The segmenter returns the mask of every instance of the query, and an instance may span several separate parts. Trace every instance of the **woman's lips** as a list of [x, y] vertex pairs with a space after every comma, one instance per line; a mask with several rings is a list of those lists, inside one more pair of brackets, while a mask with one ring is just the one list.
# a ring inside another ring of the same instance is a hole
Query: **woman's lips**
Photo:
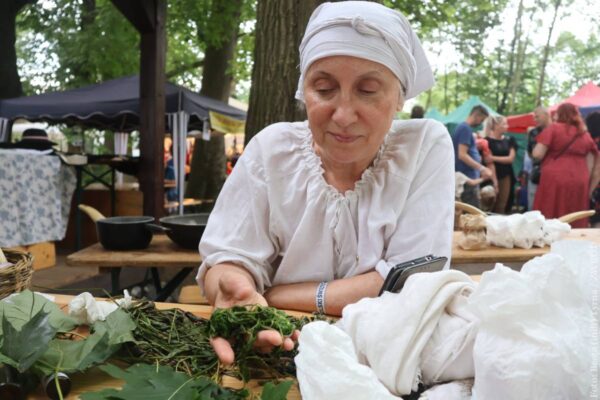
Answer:
[[330, 133], [334, 138], [337, 141], [343, 143], [351, 143], [357, 140], [358, 138], [358, 136], [346, 135], [342, 134], [338, 134], [330, 132]]

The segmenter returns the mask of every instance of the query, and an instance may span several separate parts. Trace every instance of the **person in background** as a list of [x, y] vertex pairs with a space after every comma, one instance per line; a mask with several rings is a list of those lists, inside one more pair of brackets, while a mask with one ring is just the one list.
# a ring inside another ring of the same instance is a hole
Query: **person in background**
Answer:
[[[557, 218], [565, 214], [588, 209], [592, 191], [600, 180], [600, 153], [586, 127], [578, 110], [573, 104], [564, 103], [559, 106], [556, 114], [557, 122], [552, 123], [539, 134], [536, 138], [537, 143], [532, 152], [533, 158], [542, 162], [541, 177], [534, 201], [534, 209], [541, 211], [546, 218]], [[585, 228], [588, 224], [588, 219], [582, 219], [571, 223], [573, 228]], [[591, 175], [587, 162], [588, 155], [594, 158]]]
[[[473, 128], [481, 124], [489, 114], [488, 110], [480, 105], [476, 105], [471, 111], [465, 122], [458, 125], [452, 137], [455, 155], [455, 171], [461, 172], [471, 179], [477, 179], [481, 177], [485, 180], [492, 179], [493, 172], [482, 163], [481, 157], [477, 148]], [[461, 201], [479, 208], [480, 204], [479, 185], [465, 186], [464, 190], [461, 196]]]
[[[533, 207], [534, 199], [538, 184], [531, 181], [531, 169], [534, 168], [534, 164], [539, 164], [538, 161], [533, 160], [532, 153], [534, 147], [536, 143], [536, 138], [551, 122], [550, 114], [547, 108], [539, 106], [533, 111], [536, 127], [532, 128], [528, 133], [527, 142], [527, 150], [524, 156], [524, 168], [530, 177], [527, 186], [527, 196], [528, 202], [527, 209], [532, 209]], [[530, 166], [527, 169], [526, 166]]]
[[[430, 66], [419, 40], [403, 15], [378, 3], [361, 1], [322, 4], [313, 12], [300, 45], [300, 76], [296, 98], [305, 105], [308, 121], [275, 123], [251, 138], [218, 197], [199, 246], [202, 262], [196, 278], [210, 303], [219, 308], [250, 304], [339, 315], [345, 306], [366, 297], [377, 297], [389, 270], [399, 263], [432, 254], [451, 257], [454, 204], [453, 148], [447, 131], [441, 123], [430, 119], [394, 120], [405, 100], [433, 87], [434, 81]], [[267, 351], [274, 346], [293, 347], [293, 338], [284, 338], [276, 331], [263, 331], [258, 334], [255, 346]], [[221, 361], [230, 365], [234, 360], [233, 350], [226, 338], [213, 338], [212, 344]]]
[[[588, 115], [585, 121], [589, 132], [597, 146], [600, 151], [600, 112], [596, 111]], [[596, 210], [596, 214], [590, 217], [590, 223], [592, 227], [596, 228], [600, 228], [600, 184], [598, 184], [592, 188], [592, 193], [590, 203], [590, 209]]]
[[417, 119], [424, 118], [425, 111], [423, 107], [419, 105], [414, 105], [411, 111], [410, 118], [413, 119]]
[[492, 178], [488, 180], [484, 181], [483, 180], [479, 186], [480, 196], [480, 210], [487, 212], [492, 212], [498, 193], [498, 182], [496, 176], [496, 172], [494, 163], [492, 159], [492, 155], [489, 144], [485, 138], [481, 136], [479, 132], [474, 133], [477, 148], [481, 156], [482, 164], [489, 168], [492, 173]]
[[516, 141], [510, 136], [504, 135], [508, 127], [507, 121], [504, 116], [496, 115], [498, 116], [490, 116], [485, 120], [484, 129], [485, 139], [488, 143], [492, 154], [491, 158], [494, 163], [498, 185], [498, 195], [493, 210], [494, 213], [505, 214], [510, 213], [514, 197], [514, 188], [515, 178], [512, 164], [516, 155], [517, 147]]
[[528, 210], [528, 193], [527, 188], [529, 179], [527, 171], [523, 170], [519, 174], [517, 181], [517, 186], [515, 190], [516, 204], [517, 204], [518, 212], [524, 212]]

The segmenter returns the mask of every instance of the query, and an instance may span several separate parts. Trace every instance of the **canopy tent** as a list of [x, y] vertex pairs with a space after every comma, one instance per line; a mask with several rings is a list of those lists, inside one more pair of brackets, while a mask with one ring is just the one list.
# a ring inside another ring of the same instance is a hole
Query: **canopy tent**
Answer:
[[446, 126], [452, 135], [457, 126], [461, 123], [465, 121], [474, 106], [481, 105], [485, 107], [492, 115], [497, 115], [497, 112], [493, 108], [486, 104], [477, 96], [471, 96], [453, 111], [447, 115], [441, 120]]
[[439, 121], [443, 121], [443, 120], [445, 117], [437, 108], [433, 107], [431, 107], [425, 114], [425, 118], [433, 119]]
[[[553, 113], [562, 103], [570, 103], [575, 105], [580, 108], [580, 112], [585, 116], [594, 111], [600, 110], [600, 87], [590, 81], [576, 91], [574, 95], [548, 108]], [[534, 127], [536, 124], [532, 113], [528, 113], [508, 117], [509, 131], [516, 133], [526, 133], [529, 127]]]
[[[79, 125], [91, 128], [112, 130], [118, 132], [130, 132], [139, 128], [140, 122], [139, 76], [130, 76], [67, 91], [46, 93], [40, 95], [0, 100], [0, 141], [5, 141], [10, 137], [7, 121], [23, 118], [33, 122], [42, 121], [53, 123], [64, 123], [68, 125]], [[209, 125], [209, 112], [211, 111], [241, 120], [245, 119], [246, 113], [223, 102], [200, 95], [180, 86], [165, 82], [165, 110], [169, 128], [173, 135], [173, 153], [176, 170], [176, 182], [179, 193], [179, 212], [183, 213], [183, 194], [185, 147], [185, 138], [189, 129], [202, 129], [207, 133]]]

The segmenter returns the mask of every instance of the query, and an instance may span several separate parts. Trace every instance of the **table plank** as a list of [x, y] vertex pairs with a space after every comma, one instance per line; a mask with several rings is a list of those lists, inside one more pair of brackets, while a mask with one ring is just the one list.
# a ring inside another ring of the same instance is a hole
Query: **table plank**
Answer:
[[[458, 245], [458, 240], [462, 232], [453, 232], [452, 265], [465, 264], [488, 263], [503, 262], [501, 263], [520, 262], [525, 262], [537, 256], [544, 255], [550, 251], [550, 247], [546, 246], [542, 248], [523, 249], [519, 248], [510, 249], [493, 246], [480, 250], [467, 250], [461, 249]], [[563, 238], [565, 240], [587, 240], [600, 244], [600, 229], [596, 228], [586, 228], [584, 229], [572, 229], [570, 233]]]
[[175, 244], [165, 235], [155, 234], [148, 248], [142, 250], [120, 251], [113, 251], [105, 249], [98, 243], [83, 249], [68, 256], [66, 261], [68, 266], [116, 267], [167, 267], [181, 268], [188, 267], [198, 267], [201, 262], [201, 258], [197, 249], [185, 249]]
[[[92, 368], [84, 373], [71, 375], [73, 388], [65, 400], [78, 400], [81, 394], [93, 391], [97, 391], [109, 388], [121, 388], [125, 381], [113, 378], [103, 372], [97, 368]], [[213, 307], [205, 305], [197, 305], [155, 302], [157, 309], [165, 309], [178, 308], [190, 312], [199, 317], [206, 318], [210, 318]], [[66, 311], [69, 301], [75, 297], [73, 295], [50, 294], [55, 297], [55, 303]], [[288, 394], [288, 400], [302, 400], [297, 383], [294, 383]], [[235, 388], [239, 388], [243, 386], [242, 382], [230, 377], [224, 377], [223, 382], [224, 386]], [[259, 382], [255, 381], [251, 381], [247, 383], [247, 388], [257, 394], [261, 394], [262, 388]], [[47, 399], [42, 394], [37, 393], [29, 396], [29, 400], [38, 400]], [[310, 314], [292, 311], [286, 311], [286, 313], [298, 317], [305, 316]], [[104, 299], [96, 299], [99, 301], [104, 301]]]

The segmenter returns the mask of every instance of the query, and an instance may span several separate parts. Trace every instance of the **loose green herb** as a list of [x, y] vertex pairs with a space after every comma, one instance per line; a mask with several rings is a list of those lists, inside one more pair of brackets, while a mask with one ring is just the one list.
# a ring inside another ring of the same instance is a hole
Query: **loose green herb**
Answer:
[[[275, 308], [256, 306], [237, 306], [227, 309], [218, 309], [213, 312], [210, 320], [202, 319], [178, 309], [157, 310], [151, 302], [138, 302], [129, 312], [137, 327], [134, 333], [135, 345], [129, 348], [130, 360], [172, 366], [175, 370], [184, 372], [191, 376], [205, 376], [219, 382], [224, 373], [247, 381], [252, 378], [282, 378], [288, 376], [295, 376], [295, 367], [293, 359], [297, 353], [296, 349], [289, 351], [277, 349], [270, 353], [260, 353], [253, 348], [253, 343], [259, 331], [272, 328], [286, 337], [309, 322], [323, 317], [307, 318], [294, 318]], [[223, 337], [231, 341], [235, 354], [235, 362], [233, 366], [225, 368], [221, 367], [209, 339], [216, 336]]]

